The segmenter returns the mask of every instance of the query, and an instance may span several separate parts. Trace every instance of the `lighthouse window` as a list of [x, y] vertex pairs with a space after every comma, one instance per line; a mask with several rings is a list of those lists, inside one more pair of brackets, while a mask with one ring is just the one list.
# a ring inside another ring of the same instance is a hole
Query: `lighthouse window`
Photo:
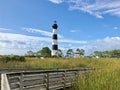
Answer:
[[53, 36], [53, 39], [57, 39], [57, 35], [55, 33]]

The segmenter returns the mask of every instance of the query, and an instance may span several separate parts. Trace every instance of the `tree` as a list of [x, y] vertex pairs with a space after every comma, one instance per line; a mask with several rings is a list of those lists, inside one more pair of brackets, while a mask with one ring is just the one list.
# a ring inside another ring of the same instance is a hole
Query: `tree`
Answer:
[[85, 50], [83, 49], [81, 49], [77, 48], [75, 52], [74, 58], [75, 57], [79, 57], [84, 56], [84, 54]]
[[66, 57], [73, 57], [74, 55], [73, 49], [68, 49], [66, 53]]
[[41, 51], [40, 50], [41, 56], [46, 57], [51, 57], [51, 50], [47, 47], [43, 47]]
[[80, 48], [76, 49], [76, 50], [80, 55], [84, 55], [85, 51], [84, 49], [78, 49]]
[[58, 49], [58, 57], [63, 57], [63, 54], [61, 49]]
[[28, 52], [24, 55], [30, 57], [34, 57], [35, 55], [35, 53], [34, 52], [30, 50], [31, 51], [26, 51]]
[[102, 57], [115, 57], [119, 58], [120, 56], [120, 50], [108, 50], [106, 51], [96, 51], [93, 53], [97, 56]]
[[110, 56], [115, 57], [119, 58], [120, 56], [120, 50], [112, 50], [112, 55]]
[[41, 56], [41, 50], [40, 50], [36, 52], [36, 57], [40, 58]]
[[103, 57], [102, 56], [102, 52], [100, 51], [94, 51], [95, 56]]

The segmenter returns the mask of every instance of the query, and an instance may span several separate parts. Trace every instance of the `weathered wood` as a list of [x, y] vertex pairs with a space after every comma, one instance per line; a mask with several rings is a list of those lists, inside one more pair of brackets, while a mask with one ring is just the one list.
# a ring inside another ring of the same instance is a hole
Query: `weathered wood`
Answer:
[[7, 76], [6, 74], [1, 74], [1, 90], [10, 90], [10, 87]]
[[10, 85], [11, 89], [15, 89], [20, 88], [20, 82], [16, 82], [14, 83], [10, 83]]
[[34, 70], [15, 72], [6, 73], [9, 85], [10, 85], [10, 89], [13, 90], [51, 90], [64, 89], [64, 90], [67, 88], [65, 87], [70, 87], [72, 84], [73, 83], [77, 82], [80, 72], [82, 72], [82, 73], [88, 70], [85, 68], [80, 69], [82, 68], [78, 69], [61, 69], [45, 70]]
[[0, 90], [1, 90], [1, 72], [0, 74]]

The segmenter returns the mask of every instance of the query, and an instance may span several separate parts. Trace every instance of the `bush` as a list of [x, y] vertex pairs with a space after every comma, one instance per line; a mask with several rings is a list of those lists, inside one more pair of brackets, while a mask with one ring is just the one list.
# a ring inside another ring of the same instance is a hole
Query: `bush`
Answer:
[[23, 56], [13, 55], [15, 56], [4, 56], [0, 57], [0, 61], [1, 60], [5, 62], [14, 61], [18, 61], [22, 62], [25, 61], [25, 57]]

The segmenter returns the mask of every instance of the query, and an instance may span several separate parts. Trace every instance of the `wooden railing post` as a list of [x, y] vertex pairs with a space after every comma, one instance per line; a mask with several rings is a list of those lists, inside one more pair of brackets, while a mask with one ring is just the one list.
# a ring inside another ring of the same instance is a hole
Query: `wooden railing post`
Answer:
[[21, 72], [20, 75], [20, 90], [23, 90], [23, 72]]
[[8, 81], [7, 74], [1, 74], [1, 90], [10, 90], [10, 86]]
[[78, 69], [75, 73], [75, 82], [78, 83], [79, 76], [79, 72]]
[[45, 74], [45, 78], [46, 90], [49, 90], [49, 72], [46, 72]]
[[63, 73], [63, 80], [64, 88], [63, 89], [65, 90], [66, 88], [66, 69]]

